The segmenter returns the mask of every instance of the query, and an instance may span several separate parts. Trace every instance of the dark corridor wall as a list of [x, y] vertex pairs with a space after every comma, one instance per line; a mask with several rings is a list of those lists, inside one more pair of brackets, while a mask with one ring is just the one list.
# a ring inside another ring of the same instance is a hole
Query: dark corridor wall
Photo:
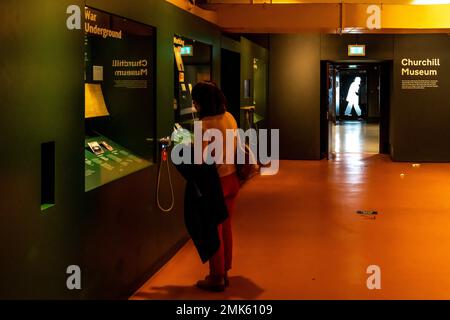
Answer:
[[271, 35], [270, 40], [269, 87], [269, 128], [280, 128], [280, 159], [319, 159], [320, 153], [320, 35]]
[[[391, 152], [394, 159], [401, 161], [419, 161], [446, 162], [450, 161], [450, 35], [419, 35], [415, 36], [397, 35], [395, 39], [394, 50], [395, 55], [394, 64], [394, 76], [393, 93], [391, 97], [392, 111], [392, 143]], [[438, 73], [437, 77], [412, 77], [402, 76], [402, 67], [401, 62], [403, 58], [416, 59], [440, 59], [440, 67], [411, 67], [415, 69], [436, 69]], [[408, 79], [438, 79], [438, 87], [419, 90], [402, 89], [402, 80]]]
[[[280, 148], [281, 159], [320, 159], [320, 61], [348, 61], [347, 52], [347, 44], [366, 44], [367, 56], [352, 61], [393, 61], [390, 112], [390, 138], [392, 159], [399, 161], [450, 161], [449, 137], [450, 133], [450, 96], [445, 92], [449, 90], [450, 72], [450, 36], [440, 34], [418, 35], [324, 35], [314, 34], [286, 35], [276, 34], [270, 36], [270, 62], [269, 83], [270, 103], [269, 122], [271, 128], [279, 128], [281, 137]], [[430, 88], [423, 90], [401, 90], [401, 62], [403, 58], [419, 59], [430, 58], [440, 58], [441, 64], [439, 68], [439, 88]]]

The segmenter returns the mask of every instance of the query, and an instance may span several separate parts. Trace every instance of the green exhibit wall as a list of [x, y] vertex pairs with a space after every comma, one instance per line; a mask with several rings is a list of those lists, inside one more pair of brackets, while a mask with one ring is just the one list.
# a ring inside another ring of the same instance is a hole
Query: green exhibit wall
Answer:
[[[81, 225], [83, 213], [84, 181], [84, 127], [83, 110], [84, 106], [83, 71], [83, 33], [79, 31], [69, 31], [66, 27], [66, 8], [73, 4], [84, 7], [83, 0], [47, 0], [37, 1], [29, 0], [17, 1], [3, 0], [0, 6], [0, 19], [3, 27], [0, 33], [0, 91], [2, 143], [3, 151], [0, 164], [1, 189], [0, 214], [0, 299], [59, 298], [78, 298], [80, 293], [66, 288], [66, 267], [81, 262]], [[55, 187], [54, 205], [41, 212], [41, 143], [55, 142], [54, 168], [55, 176], [53, 183]]]
[[[175, 168], [171, 168], [174, 189], [175, 203], [173, 210], [168, 213], [160, 211], [156, 206], [156, 179], [158, 166], [154, 165], [145, 169], [86, 193], [85, 200], [86, 207], [82, 225], [83, 235], [82, 239], [83, 256], [83, 267], [86, 271], [85, 278], [85, 286], [81, 293], [81, 299], [97, 298], [106, 299], [127, 299], [154, 273], [177, 252], [187, 239], [184, 224], [183, 210], [184, 188], [184, 181], [176, 172]], [[161, 194], [161, 204], [167, 207], [170, 203], [170, 193], [165, 169], [162, 173]]]
[[[450, 36], [442, 34], [412, 35], [359, 35], [275, 34], [270, 36], [269, 100], [269, 127], [280, 129], [280, 155], [282, 159], [320, 159], [320, 62], [349, 60], [347, 53], [347, 44], [366, 44], [367, 57], [352, 59], [354, 61], [391, 61], [394, 67], [391, 71], [390, 107], [390, 135], [391, 157], [397, 161], [417, 161], [450, 162], [450, 149], [448, 145], [450, 130], [450, 98], [448, 94], [450, 67], [449, 59], [450, 45]], [[401, 88], [401, 62], [402, 58], [420, 59], [439, 58], [441, 65], [438, 69], [439, 88], [428, 88], [424, 90], [406, 90]]]

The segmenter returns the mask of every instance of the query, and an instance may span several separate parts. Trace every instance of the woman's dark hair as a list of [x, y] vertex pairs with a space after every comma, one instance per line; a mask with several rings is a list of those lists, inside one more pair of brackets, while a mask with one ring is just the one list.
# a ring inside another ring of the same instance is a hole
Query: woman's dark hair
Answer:
[[210, 81], [204, 81], [196, 84], [192, 91], [192, 100], [196, 102], [200, 106], [199, 115], [200, 119], [207, 116], [211, 116], [223, 114], [226, 110], [226, 104], [227, 104], [225, 96], [215, 83]]

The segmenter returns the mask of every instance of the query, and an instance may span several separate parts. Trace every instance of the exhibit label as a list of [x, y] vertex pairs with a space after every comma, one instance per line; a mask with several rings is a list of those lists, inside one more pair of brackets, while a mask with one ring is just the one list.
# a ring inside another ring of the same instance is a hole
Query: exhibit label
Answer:
[[428, 88], [439, 88], [438, 80], [440, 64], [440, 58], [415, 59], [407, 58], [402, 58], [401, 64], [402, 89], [409, 90], [422, 90]]

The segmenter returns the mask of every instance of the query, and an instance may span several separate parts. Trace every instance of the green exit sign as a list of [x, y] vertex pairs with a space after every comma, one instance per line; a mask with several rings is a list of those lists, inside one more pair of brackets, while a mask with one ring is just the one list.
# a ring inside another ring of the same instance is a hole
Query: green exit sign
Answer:
[[189, 46], [185, 46], [181, 47], [181, 48], [180, 52], [182, 56], [193, 56], [193, 46], [191, 45], [187, 45]]
[[365, 49], [365, 45], [348, 45], [348, 56], [365, 56], [366, 54]]

